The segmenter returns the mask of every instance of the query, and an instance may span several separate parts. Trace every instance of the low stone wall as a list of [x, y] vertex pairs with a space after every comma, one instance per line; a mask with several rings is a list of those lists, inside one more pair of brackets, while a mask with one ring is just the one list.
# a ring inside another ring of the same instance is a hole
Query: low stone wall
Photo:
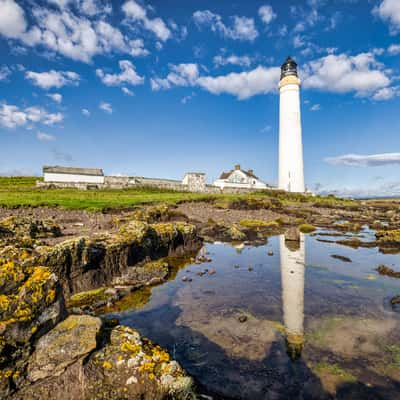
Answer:
[[193, 179], [184, 180], [187, 184], [177, 180], [140, 177], [124, 177], [106, 176], [104, 180], [104, 184], [94, 184], [82, 182], [49, 182], [37, 181], [36, 186], [40, 188], [73, 188], [83, 190], [108, 189], [148, 188], [152, 188], [185, 192], [195, 192], [209, 194], [244, 194], [259, 191], [264, 189], [248, 188], [240, 188], [228, 187], [222, 188], [212, 185], [205, 184], [205, 180], [201, 180], [198, 175]]

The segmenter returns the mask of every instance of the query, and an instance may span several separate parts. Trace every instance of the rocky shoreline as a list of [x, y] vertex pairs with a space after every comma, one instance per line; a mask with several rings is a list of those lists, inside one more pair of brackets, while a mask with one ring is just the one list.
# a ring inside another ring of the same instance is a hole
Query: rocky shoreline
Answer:
[[[133, 329], [119, 325], [117, 321], [106, 321], [95, 314], [141, 287], [161, 283], [170, 278], [175, 267], [170, 261], [171, 256], [188, 256], [194, 262], [194, 256], [204, 240], [209, 241], [243, 242], [252, 244], [265, 243], [269, 236], [285, 233], [288, 240], [295, 243], [300, 231], [314, 235], [317, 226], [331, 229], [327, 240], [321, 233], [320, 239], [354, 247], [378, 247], [383, 252], [400, 252], [400, 204], [396, 202], [349, 203], [330, 207], [307, 203], [288, 204], [277, 199], [250, 199], [246, 200], [185, 203], [176, 206], [159, 205], [100, 214], [77, 211], [40, 208], [0, 209], [0, 397], [14, 399], [168, 399], [196, 399], [194, 382], [168, 353]], [[363, 224], [375, 230], [375, 239], [358, 237]], [[334, 235], [349, 234], [348, 239], [335, 240]]]

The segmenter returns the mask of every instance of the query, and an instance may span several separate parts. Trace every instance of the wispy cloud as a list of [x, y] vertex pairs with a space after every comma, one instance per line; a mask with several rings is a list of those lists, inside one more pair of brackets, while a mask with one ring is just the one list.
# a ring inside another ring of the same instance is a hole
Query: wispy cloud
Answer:
[[109, 114], [112, 114], [113, 112], [113, 110], [111, 104], [106, 102], [102, 102], [99, 104], [99, 108], [103, 111]]
[[250, 41], [254, 41], [259, 35], [255, 25], [254, 19], [236, 15], [231, 18], [233, 23], [229, 26], [224, 23], [221, 16], [208, 10], [199, 11], [201, 10], [194, 12], [193, 19], [198, 27], [204, 26], [210, 28], [212, 32], [218, 32], [221, 36], [235, 40]]
[[44, 132], [41, 131], [37, 132], [37, 139], [41, 141], [53, 141], [55, 140], [55, 136], [51, 134], [46, 133]]
[[33, 84], [43, 89], [58, 88], [62, 87], [66, 85], [78, 85], [80, 78], [78, 74], [72, 71], [61, 71], [49, 70], [51, 71], [38, 73], [39, 72], [27, 71], [26, 74], [26, 78], [32, 81]]
[[310, 109], [312, 111], [319, 111], [321, 108], [320, 104], [315, 104], [311, 106]]
[[367, 155], [349, 154], [335, 157], [331, 157], [325, 158], [325, 161], [330, 164], [337, 165], [357, 166], [361, 167], [380, 166], [398, 164], [400, 164], [400, 153], [384, 153], [380, 154]]

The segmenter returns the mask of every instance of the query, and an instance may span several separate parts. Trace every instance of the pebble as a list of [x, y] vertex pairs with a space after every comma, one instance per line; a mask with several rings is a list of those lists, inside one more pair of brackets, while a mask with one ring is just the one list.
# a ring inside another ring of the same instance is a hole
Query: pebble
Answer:
[[238, 317], [238, 321], [241, 323], [243, 323], [247, 321], [247, 316], [243, 315], [242, 315]]
[[210, 275], [212, 275], [216, 274], [216, 270], [212, 269], [208, 271], [209, 276]]
[[254, 268], [250, 266], [248, 267], [248, 271], [253, 271]]
[[273, 256], [274, 255], [273, 251], [268, 251], [268, 256]]

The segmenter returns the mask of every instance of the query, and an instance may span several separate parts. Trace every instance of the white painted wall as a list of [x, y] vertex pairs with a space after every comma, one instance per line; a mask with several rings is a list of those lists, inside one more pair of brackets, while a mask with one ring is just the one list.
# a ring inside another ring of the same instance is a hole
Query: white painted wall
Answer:
[[44, 172], [44, 182], [61, 182], [82, 183], [103, 184], [104, 182], [104, 176], [81, 175], [77, 174], [53, 173]]
[[302, 133], [300, 107], [300, 84], [286, 84], [280, 88], [280, 108], [279, 147], [279, 189], [294, 192], [305, 192], [304, 177], [303, 152], [302, 143]]

